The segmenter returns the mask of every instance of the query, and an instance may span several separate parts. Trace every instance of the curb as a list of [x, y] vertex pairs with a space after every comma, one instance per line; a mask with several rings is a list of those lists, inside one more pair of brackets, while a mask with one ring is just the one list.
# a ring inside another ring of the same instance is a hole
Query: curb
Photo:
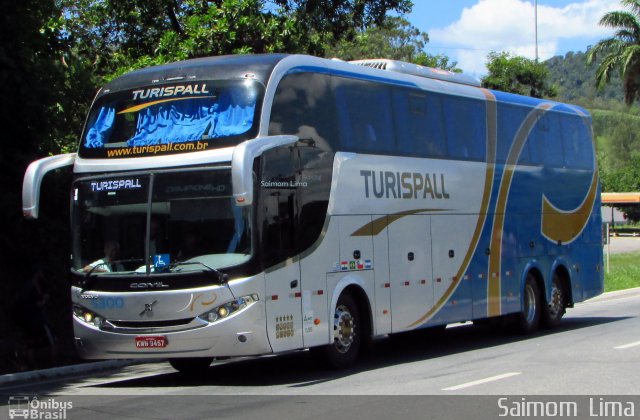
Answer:
[[144, 359], [140, 360], [127, 359], [123, 360], [109, 360], [96, 362], [92, 362], [38, 370], [0, 375], [0, 387], [20, 385], [29, 382], [54, 379], [78, 374], [82, 374], [110, 370], [137, 364], [147, 363], [149, 360]]
[[580, 303], [589, 303], [610, 300], [608, 299], [613, 299], [618, 297], [627, 295], [632, 296], [640, 294], [640, 287], [634, 287], [636, 288], [623, 289], [614, 291], [606, 292]]

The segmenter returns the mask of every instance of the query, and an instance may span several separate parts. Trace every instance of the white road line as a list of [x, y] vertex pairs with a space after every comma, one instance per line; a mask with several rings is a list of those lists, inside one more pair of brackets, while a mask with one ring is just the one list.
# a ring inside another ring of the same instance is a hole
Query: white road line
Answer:
[[614, 347], [614, 349], [625, 349], [637, 346], [640, 346], [640, 341], [635, 342]]
[[510, 372], [478, 380], [442, 389], [444, 391], [453, 391], [482, 384], [499, 380], [514, 376], [520, 375], [523, 372]]

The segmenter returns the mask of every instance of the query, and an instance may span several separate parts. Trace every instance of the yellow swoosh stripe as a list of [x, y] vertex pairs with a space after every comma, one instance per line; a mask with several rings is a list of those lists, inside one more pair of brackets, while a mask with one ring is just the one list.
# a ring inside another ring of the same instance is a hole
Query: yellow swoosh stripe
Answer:
[[[566, 211], [561, 210], [556, 207], [543, 195], [542, 206], [542, 216], [541, 223], [543, 236], [549, 240], [555, 242], [570, 243], [576, 239], [584, 229], [590, 216], [597, 195], [598, 183], [598, 172], [597, 163], [594, 152], [594, 168], [591, 183], [588, 191], [582, 203], [576, 208], [572, 210]], [[575, 109], [586, 119], [586, 116], [581, 110]]]
[[214, 98], [217, 96], [190, 96], [188, 97], [172, 98], [159, 100], [150, 102], [148, 102], [131, 107], [118, 112], [117, 115], [128, 113], [136, 112], [151, 106], [162, 103], [177, 101], [192, 99], [209, 98]]
[[490, 245], [490, 255], [489, 259], [487, 316], [496, 316], [501, 314], [501, 271], [502, 239], [503, 228], [505, 217], [505, 212], [508, 199], [508, 195], [516, 166], [530, 132], [540, 116], [553, 107], [553, 103], [545, 103], [540, 105], [530, 112], [519, 128], [509, 152], [506, 162], [499, 189], [492, 230]]
[[428, 312], [427, 312], [415, 321], [407, 326], [407, 328], [412, 328], [421, 324], [427, 321], [433, 316], [443, 307], [454, 292], [462, 279], [464, 273], [467, 269], [478, 243], [486, 220], [494, 179], [497, 141], [497, 106], [495, 96], [489, 91], [485, 89], [481, 89], [485, 96], [487, 109], [487, 152], [486, 154], [487, 166], [485, 173], [485, 178], [483, 195], [480, 209], [474, 232], [471, 241], [464, 258], [456, 274], [455, 278], [444, 293]]
[[450, 211], [447, 209], [414, 209], [416, 210], [405, 211], [389, 215], [379, 217], [359, 228], [350, 235], [353, 236], [369, 236], [371, 235], [376, 236], [395, 221], [403, 217], [423, 212], [431, 212]]

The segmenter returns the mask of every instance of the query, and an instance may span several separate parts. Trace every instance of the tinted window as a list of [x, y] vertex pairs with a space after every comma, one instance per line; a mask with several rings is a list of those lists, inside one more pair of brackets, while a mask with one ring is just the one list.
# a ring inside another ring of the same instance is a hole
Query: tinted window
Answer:
[[564, 160], [565, 166], [569, 168], [590, 169], [593, 167], [593, 151], [591, 137], [591, 133], [586, 121], [578, 116], [570, 116], [568, 115], [563, 118], [561, 125], [564, 151]]
[[[498, 124], [497, 162], [502, 163], [506, 162], [509, 152], [522, 123], [531, 110], [522, 106], [506, 105], [502, 104], [498, 106], [498, 117], [497, 115]], [[531, 157], [529, 151], [529, 141], [526, 141], [521, 152], [518, 164], [531, 164]]]
[[359, 151], [365, 153], [384, 153], [395, 152], [396, 148], [393, 127], [391, 105], [391, 87], [370, 82], [332, 77], [337, 106], [340, 131], [341, 148], [350, 151]]
[[294, 223], [295, 219], [295, 197], [296, 189], [288, 186], [295, 180], [295, 155], [292, 149], [286, 147], [269, 150], [262, 155], [262, 168], [259, 183], [260, 187], [262, 218], [262, 241], [264, 255], [265, 267], [269, 267], [294, 255], [295, 241]]
[[447, 150], [443, 126], [441, 103], [440, 98], [436, 95], [423, 92], [397, 88], [393, 94], [393, 109], [394, 113], [398, 151], [403, 155], [426, 157], [441, 157], [446, 156]]
[[486, 127], [485, 106], [484, 102], [476, 100], [452, 96], [447, 96], [442, 99], [443, 105], [444, 119], [448, 148], [448, 156], [454, 159], [475, 160], [485, 160]]
[[[335, 102], [330, 86], [330, 75], [298, 72], [286, 75], [281, 81], [275, 93], [269, 128], [269, 134], [292, 134], [304, 139], [313, 139], [313, 143], [300, 142], [293, 149], [293, 157], [286, 159], [271, 152], [264, 159], [263, 175], [268, 178], [280, 179], [287, 173], [286, 182], [301, 183], [300, 187], [278, 191], [273, 186], [262, 189], [262, 195], [267, 209], [265, 234], [269, 264], [275, 264], [290, 255], [303, 251], [316, 241], [320, 234], [326, 215], [331, 184], [334, 151], [338, 142], [338, 126]], [[276, 236], [279, 223], [292, 232]], [[288, 214], [290, 204], [295, 208], [296, 217], [291, 218]], [[288, 251], [278, 254], [277, 248], [283, 246], [288, 247]]]
[[293, 73], [285, 76], [278, 86], [274, 98], [269, 127], [269, 135], [287, 134], [296, 135], [302, 139], [312, 138], [321, 150], [331, 150], [337, 141], [337, 132], [334, 100], [330, 89], [329, 76], [324, 74], [304, 73]]
[[559, 116], [555, 113], [549, 112], [545, 112], [538, 120], [531, 131], [529, 139], [532, 163], [536, 165], [541, 165], [555, 167], [563, 167], [563, 156], [562, 143]]

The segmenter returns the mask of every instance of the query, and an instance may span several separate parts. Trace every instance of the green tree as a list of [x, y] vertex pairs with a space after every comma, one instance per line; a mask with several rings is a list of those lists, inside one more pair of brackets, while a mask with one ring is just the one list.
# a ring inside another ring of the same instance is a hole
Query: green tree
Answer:
[[626, 104], [631, 105], [640, 95], [640, 0], [621, 0], [621, 4], [629, 10], [624, 10], [608, 12], [600, 19], [600, 25], [608, 27], [616, 30], [614, 36], [600, 41], [588, 51], [587, 58], [588, 63], [593, 63], [599, 55], [605, 55], [596, 72], [596, 85], [602, 86], [610, 81], [612, 73], [618, 70], [623, 80], [624, 99]]
[[358, 32], [353, 39], [344, 39], [334, 43], [326, 49], [325, 56], [334, 57], [346, 60], [355, 60], [369, 58], [382, 58], [405, 61], [429, 67], [435, 67], [460, 72], [456, 67], [457, 62], [451, 62], [447, 56], [441, 55], [429, 55], [424, 49], [429, 41], [428, 34], [414, 27], [405, 19], [401, 17], [387, 17], [383, 23]]
[[640, 156], [636, 155], [625, 165], [617, 167], [604, 175], [602, 181], [602, 189], [607, 192], [635, 192], [640, 191]]
[[321, 55], [330, 41], [353, 38], [359, 30], [382, 22], [389, 11], [404, 13], [410, 11], [412, 4], [409, 0], [337, 0], [329, 2], [310, 0], [221, 0], [213, 1], [191, 0], [133, 0], [129, 1], [83, 0], [57, 0], [62, 3], [64, 12], [59, 22], [60, 32], [67, 35], [69, 42], [77, 47], [82, 56], [95, 61], [112, 77], [133, 69], [179, 60], [204, 56], [231, 54], [283, 52]]
[[590, 108], [602, 106], [606, 109], [616, 108], [622, 111], [626, 108], [623, 103], [622, 80], [615, 73], [607, 86], [600, 90], [593, 82], [595, 79], [596, 67], [601, 61], [601, 57], [593, 63], [596, 65], [587, 65], [586, 52], [568, 52], [563, 56], [555, 56], [543, 62], [549, 71], [549, 82], [557, 88], [559, 100], [567, 102], [577, 103]]
[[507, 52], [491, 52], [488, 56], [488, 64], [487, 62], [488, 75], [482, 79], [482, 85], [487, 88], [540, 98], [545, 96], [552, 97], [556, 95], [556, 91], [554, 87], [548, 85], [547, 81], [549, 74], [547, 67], [543, 64], [521, 56], [516, 56], [512, 55]]
[[[278, 52], [322, 54], [327, 41], [352, 37], [361, 29], [382, 22], [388, 11], [407, 13], [412, 3], [407, 0], [335, 0], [331, 1], [275, 0], [5, 0], [0, 17], [0, 94], [3, 104], [0, 120], [3, 131], [0, 164], [2, 169], [0, 243], [0, 283], [0, 326], [0, 335], [6, 340], [17, 340], [20, 331], [8, 322], [15, 318], [15, 298], [36, 261], [46, 268], [48, 290], [57, 310], [49, 313], [61, 347], [58, 355], [68, 361], [73, 358], [73, 337], [68, 317], [70, 303], [68, 289], [68, 202], [69, 174], [58, 173], [46, 177], [42, 188], [41, 219], [34, 222], [23, 221], [21, 211], [21, 193], [22, 179], [28, 163], [40, 157], [74, 150], [89, 106], [98, 87], [108, 79], [129, 69], [197, 56], [252, 52]], [[0, 351], [0, 373], [5, 373], [13, 354], [3, 353], [12, 346], [4, 346]]]
[[[53, 0], [4, 1], [0, 18], [0, 94], [3, 104], [0, 119], [2, 130], [0, 154], [0, 169], [2, 176], [0, 210], [2, 216], [0, 223], [0, 279], [0, 334], [5, 342], [20, 341], [22, 329], [13, 322], [16, 318], [16, 300], [36, 263], [44, 267], [48, 279], [52, 279], [55, 272], [60, 280], [55, 284], [46, 283], [46, 290], [61, 308], [69, 298], [66, 282], [68, 251], [68, 191], [62, 192], [54, 211], [49, 204], [53, 198], [47, 194], [42, 199], [42, 209], [48, 221], [31, 223], [22, 219], [21, 202], [22, 181], [27, 164], [33, 159], [59, 150], [58, 135], [68, 131], [66, 114], [72, 93], [67, 91], [67, 70], [61, 59], [64, 46], [57, 31], [49, 23], [61, 13]], [[68, 318], [53, 329], [59, 338], [67, 329], [70, 347], [61, 348], [61, 354], [73, 354], [72, 337]], [[12, 369], [9, 364], [15, 355], [4, 353], [12, 347], [7, 345], [0, 347], [0, 374]], [[56, 183], [50, 178], [44, 187], [49, 192], [56, 189]], [[49, 313], [53, 318], [58, 314]]]

